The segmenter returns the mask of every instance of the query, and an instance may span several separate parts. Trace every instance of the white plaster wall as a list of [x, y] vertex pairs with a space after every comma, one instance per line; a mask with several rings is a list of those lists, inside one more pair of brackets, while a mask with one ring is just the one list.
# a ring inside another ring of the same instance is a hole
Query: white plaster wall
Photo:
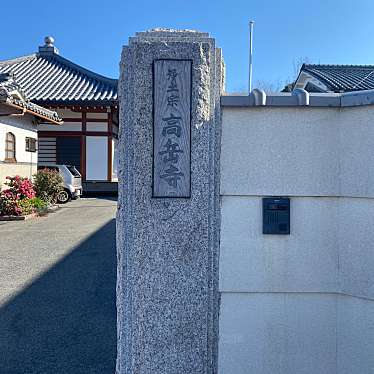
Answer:
[[108, 123], [104, 122], [87, 122], [86, 127], [87, 131], [96, 131], [107, 132], [108, 130]]
[[[220, 283], [221, 298], [219, 354], [219, 374], [261, 373], [298, 374], [328, 373], [335, 374], [374, 373], [374, 231], [372, 227], [374, 215], [374, 107], [361, 107], [344, 109], [280, 108], [224, 109], [221, 163], [221, 214]], [[262, 235], [262, 196], [291, 196], [291, 236]]]
[[[24, 116], [8, 116], [0, 117], [0, 190], [6, 188], [5, 184], [6, 176], [13, 176], [18, 175], [25, 177], [31, 178], [37, 169], [37, 152], [26, 152], [26, 137], [37, 138], [37, 127], [32, 123], [33, 117], [29, 115]], [[15, 135], [16, 141], [16, 157], [17, 163], [4, 163], [5, 155], [5, 141], [7, 132], [11, 132]]]
[[337, 325], [338, 327], [337, 342], [338, 374], [374, 373], [374, 304], [373, 300], [350, 297], [340, 296], [338, 306]]
[[82, 113], [80, 112], [73, 111], [69, 109], [57, 109], [56, 111], [62, 119], [63, 118], [82, 118]]
[[88, 119], [93, 119], [91, 118], [99, 119], [103, 119], [107, 120], [108, 118], [108, 113], [92, 112], [87, 112], [86, 117]]
[[26, 137], [37, 138], [37, 127], [32, 122], [33, 117], [26, 115], [22, 117], [20, 116], [8, 116], [0, 117], [0, 161], [4, 161], [5, 157], [5, 141], [7, 132], [11, 132], [15, 135], [16, 141], [16, 156], [17, 162], [28, 163], [37, 163], [37, 152], [26, 152]]
[[262, 198], [253, 196], [222, 196], [221, 201], [222, 219], [221, 223], [220, 274], [220, 290], [227, 292], [339, 292], [360, 297], [374, 298], [374, 233], [372, 225], [374, 217], [374, 199], [363, 198], [325, 197], [291, 197], [291, 235], [262, 235]]
[[118, 181], [118, 168], [119, 164], [118, 155], [118, 140], [113, 138], [112, 141], [112, 181]]
[[79, 122], [71, 122], [65, 121], [67, 122], [64, 122], [60, 125], [45, 124], [41, 124], [38, 126], [38, 130], [41, 131], [82, 131], [82, 124]]
[[338, 288], [338, 263], [337, 232], [338, 198], [291, 198], [291, 235], [262, 235], [262, 198], [250, 196], [223, 196], [221, 206], [222, 219], [221, 224], [220, 271], [220, 290], [226, 292], [336, 292]]
[[374, 372], [374, 320], [373, 315], [374, 309], [372, 300], [346, 296], [338, 294], [316, 293], [230, 293], [224, 292], [221, 296], [219, 355], [219, 373], [238, 374], [257, 373], [276, 374], [335, 374], [370, 374]]
[[107, 180], [108, 176], [108, 138], [99, 136], [86, 136], [86, 180]]
[[336, 295], [269, 293], [223, 293], [221, 300], [221, 312], [219, 350], [219, 373], [232, 374], [247, 374], [251, 373], [262, 374], [331, 374], [336, 373]]
[[374, 218], [374, 199], [341, 199], [338, 215], [340, 216], [339, 223], [339, 235], [338, 239], [339, 257], [339, 279], [341, 292], [352, 295], [374, 299], [374, 232], [373, 228]]
[[279, 108], [271, 107], [247, 109], [223, 109], [223, 133], [221, 161], [222, 171], [221, 193], [225, 195], [269, 195], [324, 196], [363, 196], [374, 197], [374, 106], [341, 109], [323, 108]]

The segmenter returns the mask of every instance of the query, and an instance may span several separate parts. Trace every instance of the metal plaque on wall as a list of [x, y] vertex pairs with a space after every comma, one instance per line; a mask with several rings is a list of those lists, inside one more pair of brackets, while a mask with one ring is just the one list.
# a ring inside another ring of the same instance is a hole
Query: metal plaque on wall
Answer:
[[153, 197], [179, 197], [188, 198], [191, 194], [191, 87], [192, 60], [155, 60], [153, 66], [153, 110], [154, 114], [153, 123], [154, 141], [153, 154]]

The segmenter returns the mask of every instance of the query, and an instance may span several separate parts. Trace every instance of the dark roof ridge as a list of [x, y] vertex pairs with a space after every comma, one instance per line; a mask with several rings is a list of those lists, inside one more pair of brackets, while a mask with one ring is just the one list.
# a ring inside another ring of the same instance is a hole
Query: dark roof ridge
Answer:
[[91, 77], [98, 80], [103, 80], [110, 84], [117, 84], [118, 80], [119, 79], [110, 78], [94, 72], [77, 64], [66, 58], [58, 54], [52, 54], [47, 56], [39, 53], [37, 53], [38, 58], [39, 57], [45, 58], [47, 59], [51, 57], [57, 59], [55, 60], [59, 60], [70, 68], [75, 70], [79, 72], [82, 72]]
[[47, 55], [41, 54], [37, 52], [29, 55], [22, 56], [12, 59], [4, 60], [0, 60], [0, 65], [12, 65], [24, 61], [38, 57], [48, 59], [54, 58], [66, 65], [70, 68], [75, 70], [78, 72], [82, 72], [91, 77], [98, 80], [103, 80], [110, 84], [117, 84], [118, 79], [110, 78], [100, 74], [94, 72], [82, 66], [77, 64], [66, 58], [58, 54], [51, 54]]
[[374, 70], [374, 65], [356, 64], [303, 64], [302, 68], [319, 67], [333, 68], [336, 67], [349, 67], [366, 68], [373, 68]]
[[34, 54], [0, 62], [0, 73], [13, 73], [27, 96], [34, 102], [43, 105], [47, 104], [51, 105], [55, 104], [62, 105], [81, 102], [87, 105], [110, 105], [117, 101], [117, 79], [109, 78], [85, 68], [52, 51], [42, 51]]

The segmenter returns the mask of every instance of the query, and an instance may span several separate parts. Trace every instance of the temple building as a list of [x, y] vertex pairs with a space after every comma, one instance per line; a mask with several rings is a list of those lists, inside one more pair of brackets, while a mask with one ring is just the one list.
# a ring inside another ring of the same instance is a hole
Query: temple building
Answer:
[[75, 165], [82, 175], [84, 190], [110, 192], [117, 190], [116, 146], [118, 133], [118, 117], [117, 80], [108, 78], [88, 70], [68, 60], [60, 55], [52, 37], [46, 37], [44, 45], [40, 47], [37, 53], [9, 60], [0, 61], [0, 73], [8, 73], [12, 75], [27, 97], [34, 103], [43, 107], [57, 112], [64, 122], [61, 126], [55, 126], [46, 121], [38, 125], [38, 164], [66, 164]]
[[42, 107], [30, 101], [12, 75], [8, 73], [0, 74], [0, 190], [5, 188], [6, 177], [18, 175], [22, 177], [26, 177], [31, 179], [37, 170], [37, 130], [40, 123], [46, 123], [53, 128], [58, 128], [62, 122], [57, 113], [51, 110]]

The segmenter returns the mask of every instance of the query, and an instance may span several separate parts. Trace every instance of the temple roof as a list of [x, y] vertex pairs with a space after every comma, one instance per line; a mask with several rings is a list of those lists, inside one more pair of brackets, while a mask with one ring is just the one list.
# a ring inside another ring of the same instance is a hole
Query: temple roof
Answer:
[[85, 105], [89, 106], [100, 105], [111, 105], [117, 101], [117, 80], [105, 77], [84, 68], [59, 55], [58, 51], [53, 44], [53, 38], [47, 37], [45, 40], [45, 45], [39, 48], [39, 52], [34, 54], [10, 60], [0, 61], [0, 73], [12, 73], [16, 81], [20, 86], [27, 97], [35, 103], [42, 105]]
[[0, 103], [17, 110], [22, 112], [20, 114], [27, 112], [43, 120], [57, 124], [63, 123], [61, 119], [56, 112], [45, 108], [30, 101], [22, 90], [20, 86], [11, 73], [0, 73]]

